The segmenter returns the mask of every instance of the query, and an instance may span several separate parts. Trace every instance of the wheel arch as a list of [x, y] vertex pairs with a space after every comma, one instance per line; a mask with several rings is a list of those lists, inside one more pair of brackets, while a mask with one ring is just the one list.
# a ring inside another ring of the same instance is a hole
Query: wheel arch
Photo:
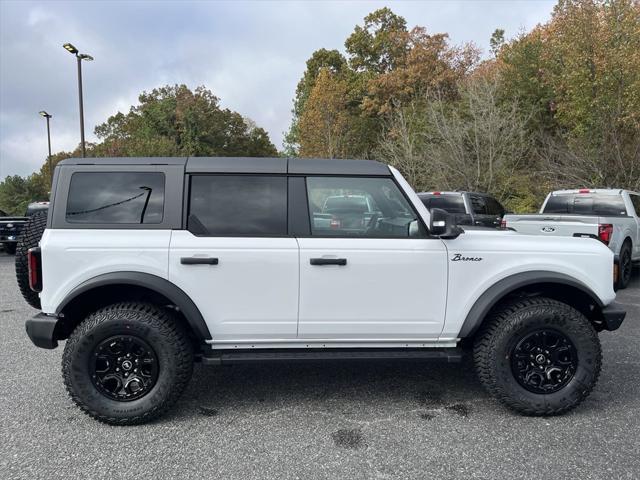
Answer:
[[476, 301], [468, 313], [459, 334], [459, 338], [472, 338], [493, 309], [502, 303], [505, 299], [517, 296], [546, 296], [568, 304], [577, 309], [587, 317], [598, 331], [602, 329], [602, 310], [604, 306], [598, 297], [590, 288], [574, 278], [560, 273], [540, 271], [518, 273], [517, 274], [504, 278], [487, 289]]
[[175, 307], [176, 312], [184, 321], [196, 341], [201, 342], [212, 338], [205, 321], [199, 309], [186, 293], [170, 281], [152, 274], [137, 272], [122, 271], [103, 274], [92, 278], [80, 284], [67, 295], [56, 308], [56, 312], [63, 320], [55, 333], [56, 339], [63, 339], [68, 337], [75, 326], [88, 314], [106, 305], [127, 300], [138, 301], [147, 301], [161, 305], [169, 305]]

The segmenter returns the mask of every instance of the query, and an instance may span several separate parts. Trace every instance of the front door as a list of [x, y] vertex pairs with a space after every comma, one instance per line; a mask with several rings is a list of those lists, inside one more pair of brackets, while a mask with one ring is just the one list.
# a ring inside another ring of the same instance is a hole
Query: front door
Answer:
[[311, 227], [311, 236], [298, 239], [300, 250], [300, 305], [298, 335], [300, 339], [354, 340], [359, 339], [390, 341], [438, 338], [444, 324], [447, 287], [447, 259], [446, 248], [441, 240], [428, 237], [423, 228], [416, 223], [417, 214], [391, 178], [361, 177], [307, 177], [307, 190]]
[[195, 175], [190, 178], [188, 230], [173, 231], [170, 245], [169, 280], [178, 286], [196, 303], [206, 322], [215, 343], [249, 342], [270, 339], [291, 339], [297, 336], [299, 264], [297, 240], [287, 236], [287, 179], [283, 176], [253, 175]]

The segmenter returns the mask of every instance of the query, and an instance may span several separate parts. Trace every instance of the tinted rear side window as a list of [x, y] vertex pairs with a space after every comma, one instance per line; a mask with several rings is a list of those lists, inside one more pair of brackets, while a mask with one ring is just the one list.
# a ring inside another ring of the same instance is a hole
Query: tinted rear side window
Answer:
[[578, 194], [568, 194], [564, 195], [552, 195], [545, 206], [543, 213], [549, 213], [587, 215], [612, 216], [627, 216], [626, 207], [621, 195], [600, 195]]
[[462, 214], [466, 214], [463, 197], [460, 195], [435, 195], [431, 196], [424, 196], [420, 197], [423, 203], [428, 209], [435, 208], [442, 209], [450, 213]]
[[72, 175], [69, 190], [66, 213], [66, 221], [70, 223], [85, 224], [153, 224], [162, 223], [163, 218], [165, 179], [164, 174], [159, 172], [77, 172]]
[[198, 175], [191, 178], [190, 203], [188, 222], [188, 229], [195, 233], [212, 236], [278, 236], [287, 234], [287, 177], [238, 175]]

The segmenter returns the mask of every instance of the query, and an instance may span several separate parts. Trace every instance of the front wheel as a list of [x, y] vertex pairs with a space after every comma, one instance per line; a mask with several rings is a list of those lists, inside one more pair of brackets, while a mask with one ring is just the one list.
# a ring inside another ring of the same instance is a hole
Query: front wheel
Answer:
[[486, 389], [501, 402], [516, 411], [530, 415], [554, 415], [566, 412], [574, 408], [588, 396], [596, 384], [601, 368], [601, 348], [596, 332], [586, 317], [569, 305], [545, 297], [534, 297], [514, 300], [498, 308], [487, 321], [479, 333], [474, 346], [474, 358], [479, 379]]
[[72, 399], [85, 413], [102, 422], [119, 425], [139, 424], [161, 416], [173, 405], [187, 385], [192, 373], [193, 363], [193, 350], [187, 334], [170, 311], [150, 304], [125, 303], [108, 306], [88, 316], [74, 331], [65, 345], [62, 363], [63, 376], [66, 387]]

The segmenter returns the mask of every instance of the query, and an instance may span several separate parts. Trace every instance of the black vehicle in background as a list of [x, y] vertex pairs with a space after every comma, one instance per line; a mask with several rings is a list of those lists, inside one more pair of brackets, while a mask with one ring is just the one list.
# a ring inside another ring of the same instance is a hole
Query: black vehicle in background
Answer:
[[8, 216], [3, 212], [0, 211], [0, 244], [8, 254], [15, 254], [18, 239], [24, 226], [28, 222], [29, 217], [39, 212], [48, 210], [49, 206], [49, 202], [34, 202], [29, 204], [24, 216]]
[[488, 194], [462, 191], [456, 191], [454, 192], [426, 192], [418, 193], [418, 195], [427, 209], [438, 208], [446, 211], [455, 216], [456, 221], [458, 225], [463, 225], [496, 228], [500, 228], [502, 219], [506, 212], [503, 206], [494, 198]]

